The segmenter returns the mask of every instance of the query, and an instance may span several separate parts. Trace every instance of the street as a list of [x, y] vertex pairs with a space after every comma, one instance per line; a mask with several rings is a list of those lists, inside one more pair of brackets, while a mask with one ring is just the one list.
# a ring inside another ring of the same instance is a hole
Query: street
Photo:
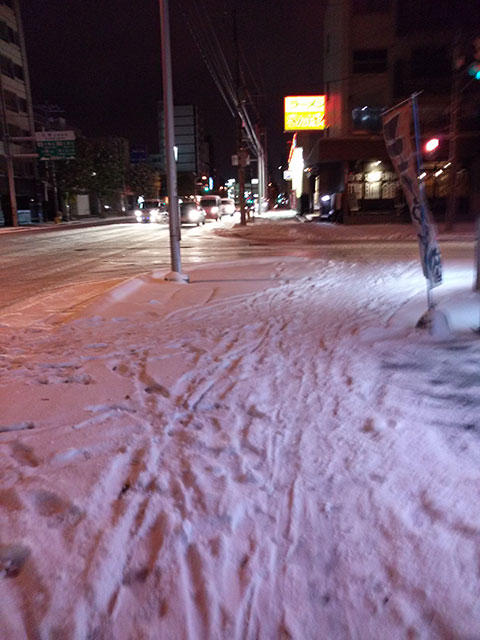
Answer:
[[[14, 233], [0, 234], [0, 245], [2, 272], [2, 286], [0, 290], [0, 314], [13, 305], [26, 304], [28, 300], [50, 294], [67, 286], [97, 283], [92, 289], [99, 293], [103, 290], [128, 277], [160, 268], [165, 270], [170, 264], [169, 230], [167, 226], [134, 224], [115, 224], [99, 227], [25, 231]], [[219, 238], [213, 233], [214, 223], [199, 227], [182, 227], [182, 257], [185, 263], [196, 263], [204, 261], [236, 259], [244, 255], [244, 242]]]
[[[39, 316], [62, 313], [81, 304], [87, 304], [113, 286], [128, 278], [158, 269], [167, 271], [170, 267], [169, 230], [167, 226], [125, 223], [78, 228], [60, 228], [0, 234], [0, 250], [2, 270], [2, 286], [0, 290], [0, 321], [23, 327], [26, 309], [29, 311], [29, 322], [35, 315], [31, 307], [40, 305]], [[415, 238], [375, 238], [375, 231], [369, 232], [370, 236], [367, 240], [358, 238], [351, 234], [343, 242], [340, 238], [308, 240], [284, 236], [272, 245], [261, 236], [240, 238], [228, 234], [235, 222], [229, 217], [218, 223], [210, 222], [200, 227], [182, 226], [181, 254], [184, 271], [195, 264], [280, 255], [308, 258], [326, 258], [337, 261], [370, 263], [374, 261], [417, 261], [418, 247]], [[445, 258], [469, 257], [473, 250], [472, 242], [455, 242], [453, 238], [441, 247]], [[277, 229], [300, 230], [303, 226], [286, 219], [278, 221]], [[318, 225], [313, 224], [302, 229], [316, 229]], [[226, 231], [224, 238], [215, 231]], [[265, 220], [259, 220], [256, 225], [261, 226]], [[252, 224], [246, 229], [254, 229]]]

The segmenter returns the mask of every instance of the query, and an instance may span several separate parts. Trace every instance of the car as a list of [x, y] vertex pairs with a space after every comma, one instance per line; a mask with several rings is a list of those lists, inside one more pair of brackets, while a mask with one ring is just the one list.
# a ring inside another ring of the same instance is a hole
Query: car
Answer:
[[167, 216], [165, 202], [158, 199], [148, 199], [138, 204], [138, 208], [134, 212], [137, 222], [145, 223], [154, 222], [164, 222]]
[[179, 204], [180, 212], [180, 218], [181, 224], [195, 224], [198, 226], [201, 224], [205, 224], [206, 216], [205, 210], [194, 202], [183, 202]]
[[206, 214], [206, 218], [209, 219], [219, 220], [221, 216], [221, 200], [219, 196], [213, 195], [207, 196], [201, 196], [199, 203], [200, 207], [203, 208]]
[[235, 204], [233, 200], [229, 198], [221, 198], [220, 211], [221, 215], [232, 215], [235, 213], [236, 209]]

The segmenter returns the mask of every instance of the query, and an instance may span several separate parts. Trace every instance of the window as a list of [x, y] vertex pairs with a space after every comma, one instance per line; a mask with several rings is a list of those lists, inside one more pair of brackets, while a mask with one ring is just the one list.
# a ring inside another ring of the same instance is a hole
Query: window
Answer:
[[7, 90], [4, 91], [4, 96], [6, 108], [12, 111], [18, 112], [18, 110], [17, 95]]
[[24, 80], [24, 74], [22, 66], [18, 65], [19, 64], [14, 64], [14, 72], [15, 78], [22, 80]]
[[0, 21], [0, 38], [6, 42], [9, 42], [10, 40], [9, 36], [9, 32], [7, 24], [2, 21]]
[[10, 42], [18, 45], [20, 44], [19, 37], [18, 33], [12, 29], [13, 28], [8, 27], [8, 31], [9, 39]]
[[26, 113], [27, 111], [27, 101], [23, 98], [18, 98], [18, 102], [19, 110], [22, 112]]
[[383, 73], [387, 71], [387, 49], [365, 49], [363, 50], [357, 50], [353, 51], [353, 73]]
[[11, 78], [14, 78], [14, 65], [12, 60], [5, 56], [1, 55], [0, 56], [0, 69], [2, 74], [7, 76]]
[[20, 45], [20, 41], [18, 32], [17, 32], [6, 24], [6, 23], [0, 20], [0, 38], [6, 42], [12, 43]]
[[8, 132], [11, 137], [17, 137], [22, 135], [22, 130], [17, 126], [13, 124], [9, 123], [8, 126]]
[[383, 109], [379, 107], [374, 107], [364, 106], [362, 107], [357, 107], [352, 110], [353, 129], [356, 131], [377, 132], [381, 131], [382, 125], [382, 118], [381, 116]]

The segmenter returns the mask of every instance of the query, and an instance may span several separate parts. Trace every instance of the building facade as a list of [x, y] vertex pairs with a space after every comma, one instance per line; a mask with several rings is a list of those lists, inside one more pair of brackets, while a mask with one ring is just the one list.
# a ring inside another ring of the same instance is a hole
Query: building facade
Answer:
[[28, 141], [14, 141], [15, 138], [34, 136], [34, 121], [24, 36], [18, 0], [1, 0], [0, 5], [0, 108], [1, 112], [0, 175], [0, 225], [12, 224], [12, 219], [7, 164], [9, 156], [12, 160], [19, 222], [29, 222], [35, 213], [37, 178], [37, 164], [34, 158], [23, 157], [34, 153], [35, 145]]
[[[444, 208], [449, 182], [449, 148], [453, 74], [462, 72], [460, 57], [468, 58], [480, 21], [480, 3], [468, 0], [457, 3], [445, 0], [330, 0], [327, 6], [324, 29], [323, 74], [326, 99], [326, 128], [318, 141], [302, 134], [303, 143], [315, 184], [317, 200], [324, 193], [334, 190], [346, 193], [342, 208], [351, 221], [364, 221], [375, 214], [377, 220], [398, 218], [404, 208], [398, 183], [389, 163], [382, 137], [381, 112], [419, 91], [418, 101], [423, 143], [433, 136], [440, 142], [434, 152], [425, 156], [425, 183], [427, 195], [440, 214]], [[468, 174], [480, 140], [479, 82], [475, 86], [465, 72], [457, 85], [460, 101], [458, 112], [458, 194], [468, 210]]]
[[[201, 180], [203, 176], [211, 176], [213, 171], [211, 164], [211, 145], [209, 139], [205, 134], [203, 119], [199, 110], [195, 105], [174, 105], [174, 134], [176, 151], [177, 173], [178, 187], [180, 195], [190, 195], [194, 193], [197, 180]], [[163, 103], [159, 101], [158, 110], [159, 153], [149, 157], [150, 161], [162, 174], [166, 174], [166, 162], [165, 131]]]

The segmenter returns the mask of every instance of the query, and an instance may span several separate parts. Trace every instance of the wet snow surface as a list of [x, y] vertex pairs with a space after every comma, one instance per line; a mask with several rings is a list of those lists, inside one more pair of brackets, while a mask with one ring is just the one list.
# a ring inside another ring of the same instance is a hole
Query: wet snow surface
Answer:
[[424, 281], [417, 261], [404, 260], [400, 243], [395, 261], [380, 245], [363, 261], [276, 257], [190, 269], [191, 284], [164, 282], [162, 272], [128, 281], [66, 323], [43, 322], [22, 329], [6, 324], [0, 326], [0, 623], [2, 638], [148, 639], [167, 638], [211, 639], [480, 638], [479, 559], [480, 521], [480, 340], [470, 329], [478, 325], [478, 300], [471, 291], [471, 258], [447, 263], [445, 283], [436, 293], [453, 329], [449, 336], [432, 336], [413, 327], [425, 308]]

